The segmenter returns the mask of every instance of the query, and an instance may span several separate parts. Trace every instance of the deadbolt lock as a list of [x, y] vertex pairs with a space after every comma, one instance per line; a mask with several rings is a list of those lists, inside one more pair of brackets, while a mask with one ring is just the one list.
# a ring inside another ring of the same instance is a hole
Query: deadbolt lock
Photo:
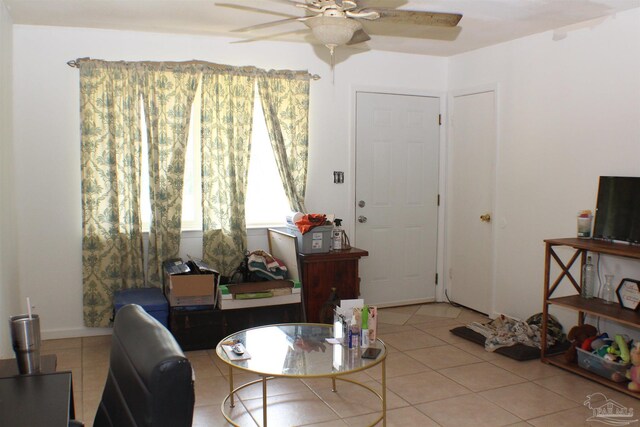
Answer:
[[491, 222], [491, 217], [490, 213], [486, 213], [486, 214], [480, 216], [481, 221], [486, 222]]

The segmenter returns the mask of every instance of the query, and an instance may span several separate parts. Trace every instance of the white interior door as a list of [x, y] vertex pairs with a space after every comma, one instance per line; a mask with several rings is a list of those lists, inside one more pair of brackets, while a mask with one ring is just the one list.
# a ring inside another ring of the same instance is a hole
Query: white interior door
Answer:
[[496, 112], [494, 91], [453, 96], [451, 135], [449, 149], [450, 184], [447, 193], [448, 229], [449, 255], [449, 270], [448, 295], [453, 301], [486, 314], [491, 314], [493, 301], [493, 219], [496, 147]]
[[369, 256], [360, 260], [361, 293], [366, 302], [372, 304], [402, 304], [432, 300], [435, 294], [437, 239], [439, 140], [439, 126], [440, 100], [434, 97], [358, 92], [356, 98], [356, 246], [369, 251]]

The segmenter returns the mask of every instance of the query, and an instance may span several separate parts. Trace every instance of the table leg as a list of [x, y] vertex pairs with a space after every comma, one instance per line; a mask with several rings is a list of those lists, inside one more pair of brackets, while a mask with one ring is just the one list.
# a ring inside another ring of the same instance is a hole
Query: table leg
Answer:
[[233, 391], [234, 389], [232, 368], [230, 364], [229, 367], [229, 377], [230, 397], [230, 407], [233, 408], [235, 407], [234, 395]]
[[70, 419], [73, 420], [75, 419], [75, 404], [74, 400], [73, 383], [72, 379], [71, 378], [70, 385], [70, 392], [69, 411]]
[[383, 422], [383, 427], [386, 427], [386, 393], [386, 357], [382, 362], [381, 366], [382, 370], [382, 390]]
[[267, 377], [265, 376], [266, 377], [262, 377], [263, 389], [262, 391], [263, 395], [263, 427], [267, 427]]
[[336, 386], [336, 378], [334, 377], [332, 377], [332, 391], [335, 392], [337, 391]]

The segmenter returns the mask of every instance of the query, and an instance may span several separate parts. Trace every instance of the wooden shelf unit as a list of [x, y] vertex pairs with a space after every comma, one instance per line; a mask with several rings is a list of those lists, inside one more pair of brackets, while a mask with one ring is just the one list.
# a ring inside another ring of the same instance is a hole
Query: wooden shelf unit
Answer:
[[[640, 260], [640, 247], [626, 244], [587, 239], [569, 238], [545, 239], [545, 273], [543, 315], [541, 343], [541, 360], [546, 363], [554, 365], [566, 370], [598, 382], [611, 388], [640, 399], [640, 394], [632, 392], [627, 389], [626, 382], [616, 383], [582, 368], [575, 363], [565, 362], [564, 355], [546, 356], [546, 348], [549, 306], [554, 305], [574, 310], [578, 313], [578, 324], [582, 325], [586, 314], [594, 315], [620, 323], [630, 327], [640, 328], [640, 313], [621, 308], [619, 304], [608, 304], [599, 298], [586, 299], [580, 296], [582, 267], [586, 261], [588, 252], [617, 256]], [[571, 283], [577, 295], [558, 297], [551, 297], [565, 279]], [[565, 264], [555, 251], [554, 247], [564, 247], [574, 249], [574, 254]], [[562, 270], [555, 281], [551, 284], [551, 262], [552, 258]], [[580, 259], [580, 276], [578, 280], [571, 274], [570, 269]]]

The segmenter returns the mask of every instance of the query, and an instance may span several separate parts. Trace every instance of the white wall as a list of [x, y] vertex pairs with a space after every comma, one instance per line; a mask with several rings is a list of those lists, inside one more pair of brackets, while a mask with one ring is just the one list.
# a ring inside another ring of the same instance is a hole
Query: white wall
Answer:
[[[81, 247], [81, 217], [79, 143], [78, 71], [67, 66], [68, 60], [87, 56], [109, 60], [185, 60], [196, 59], [232, 65], [253, 65], [268, 69], [307, 69], [322, 76], [321, 80], [312, 83], [310, 113], [310, 158], [307, 193], [307, 207], [312, 211], [334, 213], [340, 217], [348, 217], [354, 174], [352, 170], [351, 87], [358, 86], [410, 89], [443, 93], [446, 88], [446, 59], [387, 53], [361, 53], [336, 66], [334, 85], [328, 65], [317, 58], [312, 48], [306, 44], [266, 42], [231, 45], [221, 38], [15, 25], [14, 30], [14, 68], [15, 188], [18, 222], [20, 291], [23, 296], [30, 296], [41, 318], [43, 337], [49, 338], [105, 332], [82, 327]], [[345, 171], [345, 185], [332, 184], [333, 170]], [[250, 243], [259, 242], [263, 237], [252, 233]]]
[[10, 315], [18, 314], [19, 307], [18, 300], [18, 269], [16, 244], [17, 240], [15, 217], [15, 211], [13, 179], [12, 126], [12, 20], [2, 0], [0, 0], [0, 358], [13, 356], [7, 320]]
[[[497, 270], [494, 307], [495, 312], [524, 318], [541, 311], [543, 298], [544, 248], [543, 239], [575, 236], [577, 210], [594, 209], [599, 175], [625, 175], [640, 176], [640, 9], [634, 9], [609, 18], [600, 24], [569, 32], [566, 38], [554, 41], [554, 32], [548, 32], [453, 57], [449, 65], [449, 90], [455, 91], [493, 84], [498, 85], [498, 151], [495, 223], [506, 221], [506, 228], [494, 228], [497, 259]], [[617, 259], [603, 260], [603, 273], [612, 270], [617, 284], [624, 274], [640, 279], [640, 264], [623, 266]], [[564, 325], [575, 324], [576, 317], [572, 316]]]

